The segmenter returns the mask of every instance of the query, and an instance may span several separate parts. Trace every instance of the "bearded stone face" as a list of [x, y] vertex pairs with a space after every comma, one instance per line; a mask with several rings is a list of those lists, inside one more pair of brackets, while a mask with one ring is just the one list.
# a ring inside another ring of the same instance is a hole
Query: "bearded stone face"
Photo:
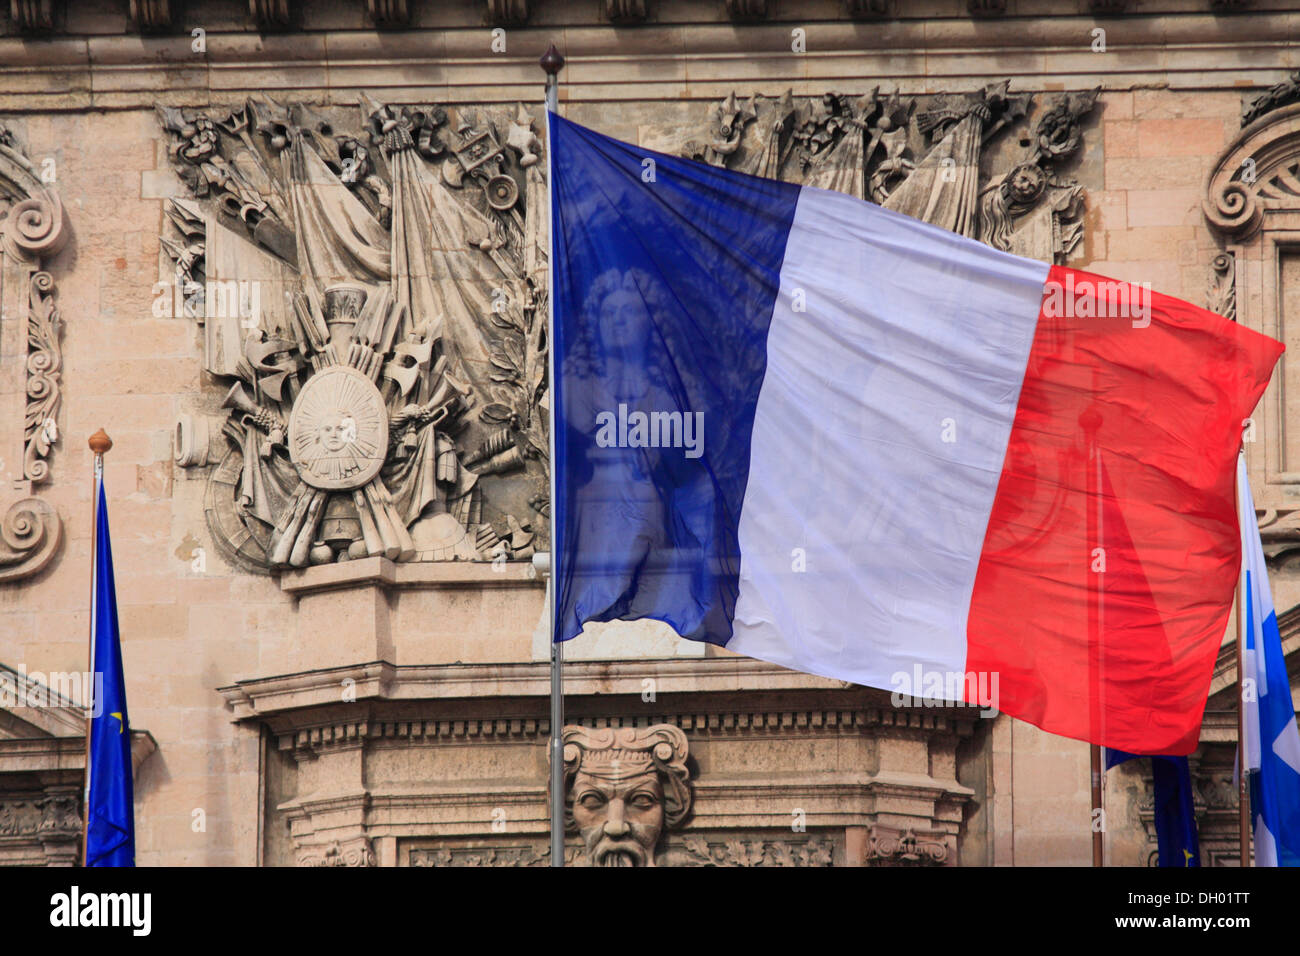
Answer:
[[573, 819], [579, 829], [591, 866], [654, 866], [655, 848], [664, 826], [664, 796], [662, 782], [653, 768], [622, 775], [601, 767], [601, 773], [580, 769], [573, 780]]

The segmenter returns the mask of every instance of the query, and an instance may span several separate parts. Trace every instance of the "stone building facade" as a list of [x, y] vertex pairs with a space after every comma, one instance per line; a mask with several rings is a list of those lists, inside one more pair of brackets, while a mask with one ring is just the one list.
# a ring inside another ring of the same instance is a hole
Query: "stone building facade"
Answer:
[[[560, 104], [565, 116], [648, 149], [855, 194], [1013, 252], [1134, 281], [1210, 307], [1294, 346], [1300, 288], [1300, 16], [1283, 0], [997, 0], [588, 0], [104, 2], [21, 2], [0, 23], [0, 802], [0, 864], [75, 861], [82, 773], [91, 501], [89, 434], [103, 426], [115, 441], [105, 465], [135, 757], [139, 864], [537, 866], [548, 861], [546, 583], [532, 559], [547, 550], [546, 172], [539, 55], [553, 42], [565, 56]], [[751, 866], [1088, 864], [1091, 843], [1087, 746], [966, 706], [896, 706], [889, 693], [816, 678], [681, 640], [653, 621], [593, 626], [568, 650], [564, 755], [574, 863]], [[1290, 366], [1284, 358], [1245, 438], [1287, 654], [1300, 645], [1300, 471], [1290, 468]], [[1205, 864], [1235, 864], [1235, 644], [1228, 630], [1194, 766]], [[1108, 862], [1145, 866], [1154, 852], [1149, 780], [1125, 766], [1106, 780]]]

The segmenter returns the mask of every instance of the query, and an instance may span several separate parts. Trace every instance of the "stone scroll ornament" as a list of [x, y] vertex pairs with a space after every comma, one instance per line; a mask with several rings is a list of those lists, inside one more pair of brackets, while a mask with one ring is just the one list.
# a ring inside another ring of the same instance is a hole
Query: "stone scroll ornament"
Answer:
[[[169, 201], [162, 244], [170, 265], [158, 297], [169, 314], [203, 323], [204, 367], [224, 385], [177, 423], [177, 463], [206, 472], [205, 511], [212, 536], [229, 559], [262, 572], [381, 555], [399, 561], [520, 560], [545, 547], [549, 506], [545, 161], [534, 116], [526, 109], [383, 105], [362, 95], [359, 110], [282, 103], [256, 96], [229, 114], [163, 107], [158, 112], [174, 164], [191, 196]], [[702, 128], [649, 144], [719, 166], [844, 191], [1023, 255], [1062, 263], [1082, 238], [1080, 186], [1062, 172], [1083, 141], [1082, 124], [1097, 94], [1064, 94], [1039, 107], [1001, 82], [972, 93], [906, 98], [894, 94], [729, 97], [702, 110]], [[1017, 161], [1003, 143], [1006, 171], [985, 178], [986, 152], [1016, 128], [1027, 145]], [[223, 394], [221, 422], [206, 416]]]
[[[61, 521], [53, 506], [36, 495], [36, 488], [50, 479], [50, 456], [59, 439], [58, 420], [62, 396], [62, 320], [56, 300], [55, 282], [44, 265], [60, 251], [68, 237], [61, 199], [26, 155], [10, 130], [0, 122], [0, 302], [6, 321], [0, 324], [0, 410], [7, 418], [0, 425], [0, 475], [5, 490], [0, 493], [0, 584], [22, 580], [42, 570], [56, 554], [61, 542]], [[3, 398], [4, 394], [18, 398], [15, 403]]]
[[680, 826], [689, 813], [692, 799], [687, 762], [687, 740], [680, 728], [666, 723], [644, 728], [631, 727], [594, 729], [567, 725], [562, 732], [566, 797], [566, 826], [581, 835], [587, 865], [611, 867], [655, 866], [657, 846], [664, 831]]
[[[1227, 248], [1211, 260], [1207, 308], [1233, 319], [1246, 322], [1257, 328], [1284, 327], [1282, 288], [1271, 295], [1249, 294], [1237, 288], [1239, 262], [1260, 261], [1279, 263], [1276, 237], [1283, 236], [1300, 213], [1300, 71], [1243, 103], [1240, 132], [1222, 151], [1206, 176], [1202, 206], [1206, 221]], [[1294, 567], [1300, 560], [1300, 511], [1288, 499], [1295, 485], [1285, 477], [1278, 497], [1271, 502], [1257, 500], [1256, 516], [1268, 564], [1275, 569]], [[1244, 441], [1285, 442], [1286, 425], [1268, 425], [1264, 401]], [[1270, 315], [1265, 302], [1272, 298], [1277, 315]], [[1264, 287], [1275, 281], [1265, 267]]]

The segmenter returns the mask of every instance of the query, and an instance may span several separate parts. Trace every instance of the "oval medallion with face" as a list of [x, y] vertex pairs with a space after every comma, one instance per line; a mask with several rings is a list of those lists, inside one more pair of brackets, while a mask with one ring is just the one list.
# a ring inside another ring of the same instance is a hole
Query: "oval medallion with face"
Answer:
[[297, 397], [289, 420], [288, 437], [290, 457], [303, 481], [314, 487], [327, 490], [348, 490], [362, 486], [374, 478], [382, 468], [388, 445], [388, 423], [383, 399], [375, 385], [362, 373], [350, 367], [334, 366], [319, 371], [309, 380]]

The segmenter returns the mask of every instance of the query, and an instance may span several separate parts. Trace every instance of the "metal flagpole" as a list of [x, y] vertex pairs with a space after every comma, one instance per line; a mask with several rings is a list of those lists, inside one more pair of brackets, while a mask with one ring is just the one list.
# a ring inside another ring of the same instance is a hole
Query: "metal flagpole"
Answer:
[[97, 614], [97, 575], [99, 507], [103, 477], [103, 457], [112, 448], [113, 442], [102, 428], [88, 439], [88, 444], [94, 456], [93, 472], [92, 520], [90, 595], [90, 612], [88, 650], [88, 664], [89, 684], [87, 692], [87, 705], [85, 748], [85, 785], [83, 801], [83, 866], [88, 865], [91, 773], [91, 746], [93, 714], [97, 703], [94, 698], [95, 678], [95, 645]]
[[556, 641], [556, 580], [558, 539], [556, 534], [557, 488], [556, 429], [556, 400], [554, 292], [556, 284], [553, 201], [554, 171], [550, 114], [558, 111], [558, 74], [566, 61], [552, 43], [539, 61], [547, 76], [545, 91], [547, 133], [546, 148], [547, 159], [548, 285], [547, 291], [548, 311], [547, 344], [548, 356], [550, 487], [550, 573], [548, 579], [548, 612], [551, 655], [550, 760], [550, 854], [552, 867], [564, 867], [565, 804], [562, 730], [564, 721], [563, 692], [563, 645]]
[[[1097, 571], [1095, 563], [1098, 557], [1105, 562], [1100, 449], [1098, 437], [1102, 417], [1094, 405], [1081, 414], [1080, 423], [1087, 435], [1088, 457], [1088, 485], [1091, 493], [1086, 521], [1088, 538], [1093, 549], [1088, 556], [1088, 606], [1092, 644], [1089, 663], [1091, 685], [1093, 694], [1091, 728], [1095, 740], [1101, 729], [1102, 708], [1101, 701], [1101, 657], [1104, 605], [1102, 572]], [[1090, 779], [1092, 843], [1092, 867], [1103, 867], [1104, 860], [1103, 762], [1101, 746], [1095, 742], [1090, 745]]]
[[[1247, 626], [1246, 595], [1244, 584], [1246, 572], [1246, 558], [1243, 547], [1237, 585], [1237, 611], [1238, 627], [1236, 657], [1238, 684], [1237, 718], [1238, 730], [1238, 781], [1240, 866], [1245, 867], [1251, 866], [1251, 838], [1250, 805], [1245, 730], [1244, 693], [1244, 681], [1245, 677], [1244, 656]], [[1239, 538], [1243, 538], [1243, 522], [1247, 517], [1241, 512], [1242, 490], [1239, 482], [1236, 491], [1236, 506], [1239, 528]], [[1255, 521], [1253, 513], [1248, 519]], [[1244, 454], [1243, 448], [1238, 454]]]

